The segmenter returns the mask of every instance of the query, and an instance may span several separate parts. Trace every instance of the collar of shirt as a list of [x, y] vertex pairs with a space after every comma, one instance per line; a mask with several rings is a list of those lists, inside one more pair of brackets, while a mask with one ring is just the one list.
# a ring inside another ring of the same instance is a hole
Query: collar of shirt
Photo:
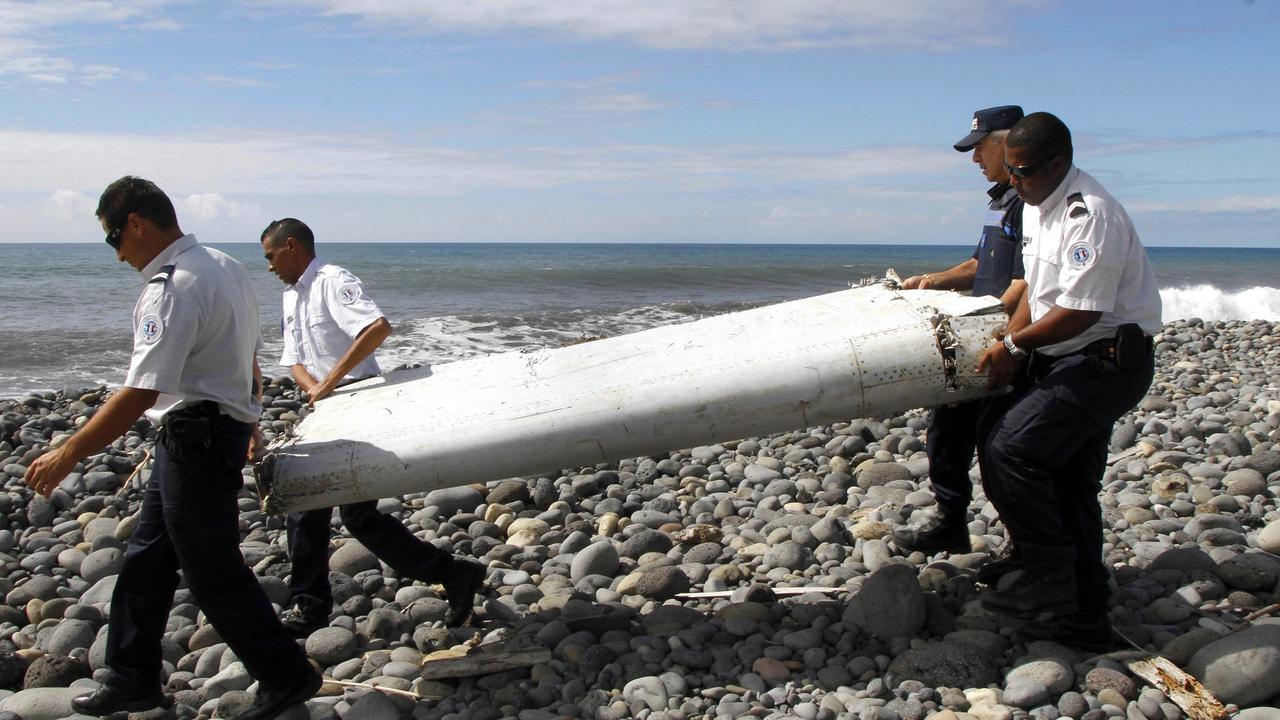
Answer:
[[988, 196], [993, 200], [1002, 198], [1012, 186], [1008, 183], [997, 183], [987, 190]]
[[318, 273], [319, 268], [324, 264], [318, 257], [314, 257], [296, 282], [291, 287], [295, 289], [304, 288], [310, 285]]
[[173, 242], [163, 250], [149, 263], [142, 269], [142, 275], [148, 280], [153, 276], [164, 266], [172, 263], [174, 258], [197, 245], [197, 240], [193, 234], [187, 234]]
[[1068, 190], [1075, 182], [1080, 172], [1076, 166], [1072, 165], [1057, 188], [1039, 205], [1040, 214], [1042, 218], [1048, 218], [1052, 216], [1052, 211], [1060, 205], [1064, 200]]

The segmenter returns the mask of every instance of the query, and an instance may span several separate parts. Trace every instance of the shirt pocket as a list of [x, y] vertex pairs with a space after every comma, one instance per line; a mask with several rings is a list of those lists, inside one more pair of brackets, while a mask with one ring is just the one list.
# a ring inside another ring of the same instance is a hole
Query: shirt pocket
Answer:
[[1050, 265], [1056, 268], [1061, 267], [1062, 263], [1062, 248], [1057, 244], [1041, 243], [1035, 250], [1035, 261], [1042, 264]]
[[331, 321], [322, 302], [307, 306], [305, 324], [310, 328], [319, 328], [331, 323]]

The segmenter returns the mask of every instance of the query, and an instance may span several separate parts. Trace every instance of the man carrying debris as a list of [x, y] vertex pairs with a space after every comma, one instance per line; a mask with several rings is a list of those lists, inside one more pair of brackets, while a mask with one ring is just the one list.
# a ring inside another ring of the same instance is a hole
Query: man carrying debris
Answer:
[[[269, 269], [288, 285], [283, 295], [284, 366], [313, 403], [322, 399], [342, 385], [377, 375], [380, 370], [373, 353], [391, 333], [392, 327], [355, 276], [343, 268], [316, 259], [312, 229], [298, 219], [288, 218], [271, 222], [260, 237]], [[459, 560], [414, 536], [401, 522], [377, 510], [376, 500], [341, 505], [339, 516], [352, 535], [403, 578], [444, 584], [449, 605], [446, 624], [454, 627], [465, 623], [472, 611], [475, 593], [483, 587], [484, 566], [469, 560]], [[282, 616], [286, 629], [302, 638], [327, 624], [333, 601], [328, 578], [328, 556], [331, 507], [287, 515], [287, 534], [291, 559], [291, 603]]]
[[1112, 638], [1108, 616], [1109, 576], [1103, 561], [1103, 526], [1098, 497], [1109, 438], [1115, 421], [1142, 399], [1155, 375], [1152, 337], [1161, 327], [1161, 300], [1151, 264], [1126, 211], [1096, 180], [1073, 165], [1071, 133], [1060, 118], [1038, 111], [1017, 122], [1006, 140], [1005, 161], [1013, 186], [1026, 204], [1023, 253], [1028, 287], [1018, 313], [1026, 313], [1031, 323], [1008, 333], [982, 356], [978, 370], [988, 369], [992, 387], [1013, 383], [1013, 393], [991, 400], [1004, 412], [991, 412], [979, 451], [984, 473], [999, 492], [1001, 517], [1008, 530], [1024, 573], [983, 596], [983, 605], [994, 612], [1034, 620], [1021, 634], [1088, 648], [1105, 648]]
[[[947, 270], [909, 277], [902, 283], [905, 289], [971, 290], [973, 294], [1000, 297], [1011, 317], [1025, 285], [1021, 255], [1023, 202], [1010, 184], [1010, 176], [1004, 165], [1004, 150], [1007, 133], [1024, 115], [1020, 106], [1012, 105], [984, 109], [974, 112], [971, 132], [953, 146], [959, 152], [973, 151], [973, 161], [992, 184], [986, 193], [990, 198], [979, 242], [971, 258]], [[976, 429], [983, 399], [936, 407], [932, 413], [926, 441], [931, 485], [938, 502], [937, 512], [921, 523], [894, 530], [893, 537], [897, 545], [909, 551], [936, 552], [968, 552], [970, 548], [966, 517], [972, 490], [969, 471], [977, 444]], [[988, 499], [993, 499], [992, 487], [985, 487]], [[1003, 566], [991, 563], [992, 571]]]

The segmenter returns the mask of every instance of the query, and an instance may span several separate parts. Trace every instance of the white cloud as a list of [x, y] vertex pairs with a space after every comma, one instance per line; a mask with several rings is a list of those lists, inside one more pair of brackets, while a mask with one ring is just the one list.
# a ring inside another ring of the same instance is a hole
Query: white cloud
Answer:
[[1128, 209], [1134, 212], [1186, 212], [1202, 214], [1211, 213], [1236, 213], [1269, 212], [1280, 210], [1280, 195], [1252, 195], [1236, 194], [1226, 196], [1188, 199], [1184, 201], [1167, 202], [1159, 201], [1140, 201], [1127, 203]]
[[177, 25], [151, 15], [171, 0], [58, 0], [54, 2], [42, 0], [0, 0], [0, 79], [15, 78], [42, 84], [61, 84], [71, 82], [91, 83], [118, 77], [125, 72], [118, 67], [99, 64], [78, 64], [58, 51], [58, 41], [53, 38], [59, 28], [75, 24], [115, 24], [147, 18], [145, 22], [134, 26], [140, 30], [175, 29]]
[[96, 191], [125, 172], [148, 177], [169, 190], [234, 188], [236, 194], [343, 194], [447, 197], [483, 190], [541, 190], [579, 184], [600, 192], [704, 192], [735, 188], [755, 189], [813, 185], [848, 187], [904, 178], [904, 168], [910, 168], [908, 175], [932, 180], [937, 174], [964, 170], [953, 157], [928, 146], [895, 146], [821, 152], [800, 152], [778, 147], [726, 146], [691, 148], [650, 145], [617, 145], [586, 147], [535, 147], [475, 150], [406, 143], [368, 136], [279, 133], [191, 136], [70, 133], [0, 130], [0, 146], [9, 148], [6, 163], [16, 171], [0, 174], [0, 191], [54, 190], [71, 186]]
[[610, 92], [611, 93], [589, 94], [581, 98], [576, 102], [575, 107], [578, 111], [589, 113], [630, 113], [647, 112], [665, 108], [667, 104], [656, 100], [644, 94], [636, 93]]
[[1018, 0], [1012, 3], [993, 0], [718, 0], [574, 0], [471, 0], [467, 2], [422, 2], [418, 0], [277, 0], [276, 4], [304, 7], [332, 17], [351, 17], [404, 30], [431, 32], [495, 33], [516, 30], [531, 30], [586, 40], [620, 40], [654, 48], [746, 50], [828, 47], [904, 47], [940, 50], [997, 44], [1003, 35], [991, 32], [991, 27], [1008, 27], [1011, 15], [1020, 8], [1041, 4], [1035, 0]]
[[49, 210], [52, 216], [60, 220], [78, 220], [83, 221], [93, 218], [97, 207], [97, 202], [82, 192], [68, 189], [58, 189], [51, 194], [48, 200]]
[[235, 219], [260, 213], [260, 209], [255, 205], [229, 200], [220, 193], [210, 192], [211, 193], [192, 194], [184, 198], [179, 199], [175, 204], [179, 217], [192, 217], [201, 221], [209, 221], [223, 219]]
[[203, 74], [198, 77], [200, 81], [211, 85], [227, 87], [260, 87], [264, 85], [262, 81], [255, 78], [240, 76], [233, 76], [214, 74]]

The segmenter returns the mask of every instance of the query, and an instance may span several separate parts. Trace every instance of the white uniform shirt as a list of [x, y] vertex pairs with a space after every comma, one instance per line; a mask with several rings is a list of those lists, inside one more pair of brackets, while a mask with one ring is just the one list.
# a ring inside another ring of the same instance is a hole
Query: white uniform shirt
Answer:
[[1023, 221], [1023, 258], [1028, 286], [1028, 300], [1033, 323], [1046, 315], [1055, 305], [1072, 310], [1097, 311], [1103, 313], [1097, 323], [1073, 339], [1037, 349], [1047, 355], [1059, 356], [1074, 352], [1095, 341], [1114, 336], [1119, 326], [1136, 322], [1149, 336], [1161, 329], [1161, 301], [1153, 271], [1145, 251], [1124, 208], [1093, 177], [1073, 166], [1057, 189], [1037, 207], [1026, 205]]
[[262, 408], [252, 393], [254, 356], [262, 344], [256, 295], [244, 266], [221, 251], [199, 245], [190, 233], [172, 243], [142, 270], [149, 280], [134, 308], [134, 341], [130, 367], [124, 383], [127, 387], [160, 391], [161, 395], [145, 415], [158, 425], [166, 413], [182, 405], [208, 400], [218, 403], [223, 412], [242, 422], [257, 422]]
[[[344, 268], [313, 258], [301, 277], [283, 292], [283, 321], [284, 349], [281, 362], [285, 367], [301, 364], [316, 380], [323, 380], [348, 350], [361, 331], [383, 316], [376, 304], [367, 296], [359, 279]], [[380, 370], [374, 355], [370, 354], [346, 375], [347, 379], [362, 379], [379, 374]]]

